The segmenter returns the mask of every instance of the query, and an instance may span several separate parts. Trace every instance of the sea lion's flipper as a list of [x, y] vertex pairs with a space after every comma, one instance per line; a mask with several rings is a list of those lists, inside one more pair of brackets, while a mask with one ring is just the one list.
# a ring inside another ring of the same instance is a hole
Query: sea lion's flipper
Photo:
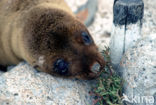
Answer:
[[93, 20], [94, 20], [97, 9], [98, 2], [96, 1], [98, 0], [88, 0], [87, 3], [78, 8], [78, 9], [75, 13], [78, 19], [86, 25], [87, 27], [92, 24]]

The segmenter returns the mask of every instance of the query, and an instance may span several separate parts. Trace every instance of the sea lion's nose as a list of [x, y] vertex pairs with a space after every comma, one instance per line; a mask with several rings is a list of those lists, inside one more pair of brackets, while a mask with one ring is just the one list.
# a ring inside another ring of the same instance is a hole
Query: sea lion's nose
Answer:
[[97, 74], [98, 73], [100, 72], [101, 66], [98, 62], [96, 62], [92, 65], [91, 70], [92, 72]]

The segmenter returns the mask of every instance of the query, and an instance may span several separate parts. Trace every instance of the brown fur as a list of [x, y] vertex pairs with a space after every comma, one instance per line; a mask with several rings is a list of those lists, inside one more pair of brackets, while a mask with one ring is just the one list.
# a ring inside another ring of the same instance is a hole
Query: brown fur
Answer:
[[61, 76], [64, 77], [75, 77], [83, 79], [91, 79], [97, 76], [97, 74], [90, 72], [90, 68], [95, 62], [99, 62], [103, 68], [104, 64], [104, 60], [99, 53], [95, 44], [93, 43], [89, 45], [84, 45], [83, 40], [82, 42], [81, 32], [85, 32], [89, 33], [85, 26], [78, 20], [74, 16], [69, 8], [63, 0], [1, 0], [0, 3], [0, 49], [1, 47], [0, 54], [0, 65], [7, 65], [16, 64], [23, 60], [25, 60], [33, 66], [37, 67], [41, 71], [54, 75], [60, 76], [52, 70], [53, 64], [55, 60], [59, 58], [63, 58], [69, 62], [70, 62], [70, 67], [68, 76]]

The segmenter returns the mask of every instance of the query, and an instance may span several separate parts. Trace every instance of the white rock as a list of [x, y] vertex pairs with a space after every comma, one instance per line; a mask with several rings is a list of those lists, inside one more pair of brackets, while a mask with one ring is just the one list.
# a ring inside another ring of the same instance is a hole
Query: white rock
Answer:
[[142, 32], [144, 36], [148, 36], [147, 35], [156, 33], [156, 11], [155, 13], [156, 8], [155, 3], [156, 5], [156, 0], [142, 0], [144, 1], [145, 9], [144, 14], [143, 27]]
[[75, 80], [65, 79], [54, 77], [48, 74], [41, 72], [36, 72], [32, 67], [27, 64], [23, 63], [20, 64], [9, 71], [0, 75], [0, 105], [5, 105], [9, 102], [9, 105], [87, 105], [92, 103], [91, 97], [90, 96], [88, 92], [90, 91], [90, 87], [89, 82], [85, 81], [81, 81]]
[[[136, 105], [156, 105], [156, 102], [155, 104], [153, 103], [152, 102], [156, 96], [156, 34], [155, 34], [148, 36], [137, 42], [137, 45], [127, 51], [127, 52], [124, 56], [121, 63], [120, 64], [120, 68], [119, 70], [125, 82], [124, 87], [124, 93], [132, 102], [135, 105], [134, 103], [139, 103]], [[151, 102], [145, 102], [144, 98], [142, 101], [143, 96], [147, 98], [151, 98], [151, 100], [148, 99], [146, 100]], [[132, 96], [134, 100], [136, 98], [136, 101], [132, 100]], [[138, 99], [136, 97], [140, 97], [140, 100]], [[144, 103], [143, 101], [144, 99]]]
[[0, 75], [3, 73], [0, 69]]

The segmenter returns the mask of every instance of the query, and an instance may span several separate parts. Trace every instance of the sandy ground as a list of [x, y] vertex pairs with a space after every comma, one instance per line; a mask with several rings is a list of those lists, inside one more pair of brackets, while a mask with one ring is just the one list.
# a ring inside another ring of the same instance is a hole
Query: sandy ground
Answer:
[[[100, 48], [101, 49], [105, 48], [103, 47], [105, 46], [109, 46], [109, 44], [111, 32], [113, 21], [113, 1], [115, 0], [98, 0], [98, 10], [96, 14], [95, 19], [92, 25], [88, 27], [88, 28], [96, 43]], [[152, 33], [156, 33], [156, 0], [144, 0], [145, 9], [144, 13], [143, 26], [142, 32], [143, 36], [146, 36]], [[78, 7], [87, 2], [87, 0], [65, 0], [74, 12], [75, 11], [76, 11]]]

